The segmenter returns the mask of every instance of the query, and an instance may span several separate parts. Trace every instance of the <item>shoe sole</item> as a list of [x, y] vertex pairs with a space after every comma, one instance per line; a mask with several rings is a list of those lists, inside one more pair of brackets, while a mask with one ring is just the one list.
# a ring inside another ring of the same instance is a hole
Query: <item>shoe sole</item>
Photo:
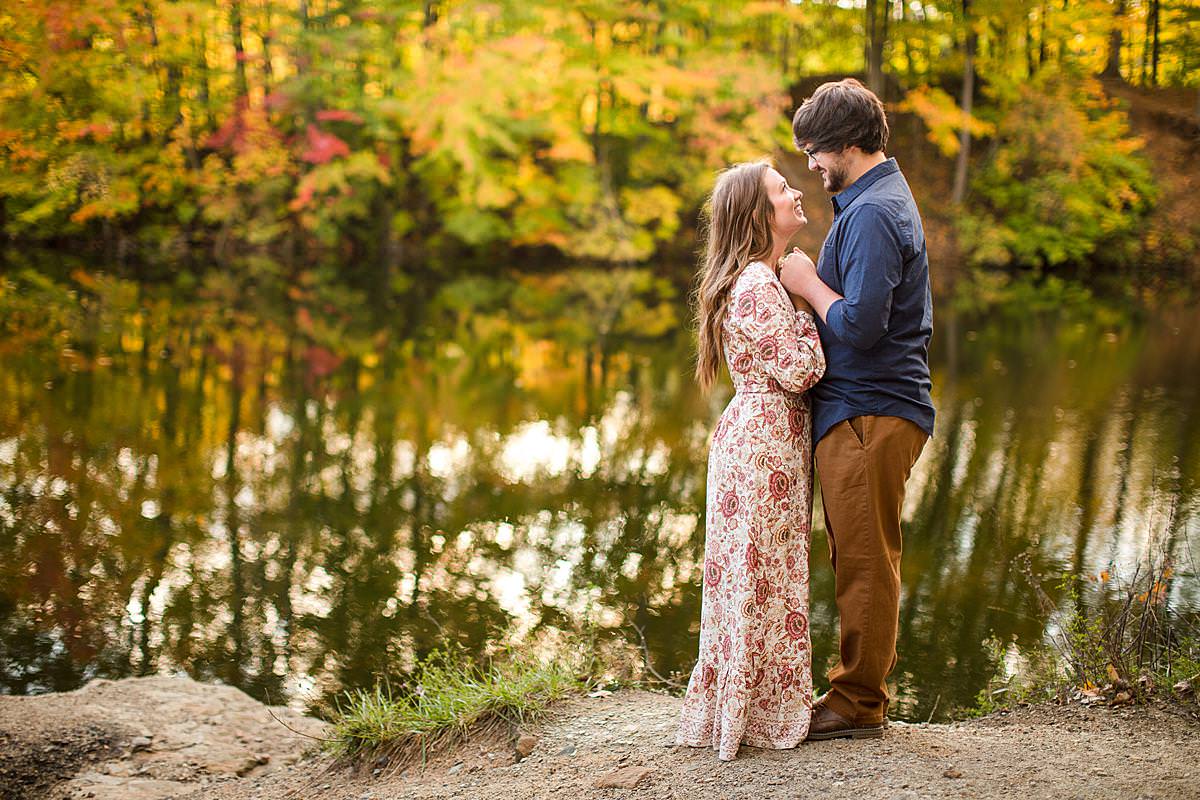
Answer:
[[811, 733], [806, 737], [810, 741], [821, 741], [845, 738], [852, 739], [871, 739], [882, 738], [884, 730], [883, 726], [876, 728], [858, 728], [822, 733]]

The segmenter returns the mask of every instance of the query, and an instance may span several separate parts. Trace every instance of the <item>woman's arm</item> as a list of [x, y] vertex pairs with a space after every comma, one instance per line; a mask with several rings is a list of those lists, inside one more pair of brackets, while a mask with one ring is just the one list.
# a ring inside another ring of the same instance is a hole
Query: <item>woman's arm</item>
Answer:
[[822, 320], [827, 320], [828, 310], [834, 303], [843, 298], [824, 283], [817, 274], [815, 264], [804, 252], [796, 249], [781, 259], [780, 280], [790, 295], [805, 301], [814, 315], [819, 314]]
[[732, 304], [731, 320], [750, 341], [755, 358], [760, 361], [765, 371], [787, 390], [799, 393], [811, 388], [824, 374], [825, 361], [814, 319], [810, 311], [796, 309], [778, 280], [771, 278], [748, 288], [745, 293]]

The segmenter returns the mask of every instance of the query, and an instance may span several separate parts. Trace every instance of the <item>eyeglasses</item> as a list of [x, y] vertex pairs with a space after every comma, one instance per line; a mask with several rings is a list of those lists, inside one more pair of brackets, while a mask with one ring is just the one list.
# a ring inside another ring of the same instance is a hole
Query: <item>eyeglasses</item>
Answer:
[[805, 148], [801, 148], [801, 152], [809, 159], [814, 159], [821, 151]]

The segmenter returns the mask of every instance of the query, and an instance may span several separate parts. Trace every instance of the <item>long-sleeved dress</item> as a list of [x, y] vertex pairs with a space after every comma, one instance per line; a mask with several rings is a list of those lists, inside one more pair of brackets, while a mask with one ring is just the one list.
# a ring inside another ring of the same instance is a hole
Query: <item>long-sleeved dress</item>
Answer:
[[740, 745], [779, 749], [797, 746], [807, 736], [813, 700], [809, 627], [809, 550], [812, 498], [812, 436], [810, 405], [805, 392], [823, 376], [825, 361], [812, 315], [795, 311], [773, 270], [762, 262], [751, 262], [736, 280], [722, 333], [725, 356], [736, 392], [721, 417], [711, 439], [707, 478], [706, 533], [699, 657], [689, 681], [676, 741], [683, 745], [713, 747], [721, 760], [733, 760]]

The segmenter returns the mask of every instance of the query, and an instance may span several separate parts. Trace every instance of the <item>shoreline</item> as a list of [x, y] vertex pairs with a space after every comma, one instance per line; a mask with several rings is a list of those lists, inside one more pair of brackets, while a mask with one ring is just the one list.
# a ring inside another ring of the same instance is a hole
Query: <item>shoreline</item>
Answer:
[[219, 800], [307, 798], [330, 800], [430, 800], [434, 798], [571, 798], [632, 797], [710, 800], [726, 797], [916, 798], [969, 797], [1189, 797], [1200, 778], [1200, 723], [1156, 706], [1049, 705], [1022, 707], [952, 724], [892, 723], [882, 740], [812, 742], [791, 750], [768, 751], [743, 746], [736, 761], [719, 763], [713, 750], [673, 745], [680, 699], [639, 689], [572, 697], [554, 705], [543, 720], [524, 728], [491, 730], [404, 769], [360, 758], [352, 767], [318, 751], [325, 724], [285, 708], [269, 708], [231, 687], [198, 683], [186, 677], [153, 677], [94, 682], [75, 692], [24, 697], [0, 697], [0, 798], [123, 800]]

